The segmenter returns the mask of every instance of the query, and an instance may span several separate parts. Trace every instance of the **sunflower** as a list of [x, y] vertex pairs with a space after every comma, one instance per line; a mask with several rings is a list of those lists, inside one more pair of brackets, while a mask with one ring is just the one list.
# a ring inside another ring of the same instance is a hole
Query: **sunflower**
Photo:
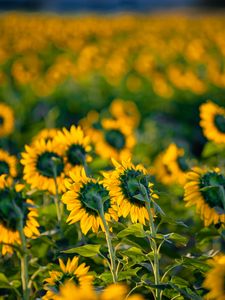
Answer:
[[187, 203], [186, 202], [186, 206], [196, 205], [196, 209], [199, 214], [204, 221], [205, 226], [208, 226], [212, 223], [216, 224], [219, 223], [225, 223], [225, 209], [223, 201], [223, 195], [225, 187], [225, 177], [221, 173], [219, 168], [212, 170], [202, 169], [198, 167], [194, 167], [191, 171], [187, 173], [187, 182], [184, 188], [185, 192], [184, 195], [184, 199]]
[[24, 199], [22, 192], [24, 187], [21, 183], [14, 186], [10, 185], [6, 179], [6, 175], [1, 175], [0, 178], [0, 243], [2, 243], [2, 254], [4, 255], [7, 253], [13, 253], [13, 245], [17, 244], [21, 244], [20, 235], [18, 229], [18, 221], [19, 223], [17, 212], [15, 209], [15, 204], [19, 207], [22, 212], [24, 217], [23, 223], [23, 228], [25, 236], [29, 238], [35, 238], [40, 234], [38, 229], [39, 225], [36, 219], [38, 215], [37, 209], [35, 208], [32, 200], [28, 199]]
[[186, 171], [188, 170], [188, 166], [185, 159], [184, 154], [184, 150], [183, 148], [179, 148], [174, 144], [170, 144], [168, 148], [163, 153], [159, 154], [154, 163], [154, 168], [153, 172], [156, 176], [157, 180], [165, 184], [177, 183], [182, 185], [185, 183], [186, 179]]
[[112, 161], [115, 167], [115, 170], [102, 174], [105, 178], [103, 181], [110, 191], [110, 195], [113, 200], [118, 204], [118, 215], [125, 217], [130, 216], [133, 223], [139, 222], [145, 225], [145, 219], [149, 220], [148, 212], [145, 206], [145, 202], [139, 196], [142, 192], [141, 188], [140, 183], [144, 186], [149, 196], [153, 199], [157, 199], [159, 197], [153, 193], [152, 188], [153, 184], [149, 182], [149, 177], [145, 168], [140, 164], [136, 166], [132, 163], [130, 159], [121, 161], [123, 163], [119, 163], [113, 159]]
[[59, 291], [60, 286], [69, 281], [70, 282], [76, 285], [84, 288], [85, 286], [85, 289], [92, 285], [93, 280], [93, 276], [89, 274], [88, 275], [89, 267], [90, 266], [86, 266], [84, 262], [80, 265], [78, 265], [78, 257], [74, 256], [72, 260], [68, 259], [66, 264], [61, 260], [63, 259], [59, 259], [60, 270], [59, 271], [55, 270], [49, 272], [50, 277], [46, 279], [45, 280], [46, 284], [45, 282], [44, 288], [47, 292], [43, 298], [44, 300], [51, 299], [56, 299], [56, 297], [55, 297]]
[[203, 284], [204, 287], [209, 290], [209, 291], [208, 295], [207, 293], [205, 299], [225, 300], [225, 283], [224, 285], [225, 280], [225, 256], [224, 254], [220, 254], [216, 256], [210, 261], [210, 266], [211, 264], [212, 268], [209, 272], [207, 272], [205, 280]]
[[41, 139], [44, 139], [46, 142], [50, 140], [51, 141], [53, 140], [59, 131], [58, 129], [54, 128], [46, 128], [42, 129], [35, 137], [34, 135], [33, 142], [34, 142]]
[[203, 103], [200, 107], [200, 125], [206, 138], [217, 143], [225, 143], [225, 109], [210, 101], [209, 101], [205, 103]]
[[102, 292], [98, 293], [94, 291], [94, 290], [91, 286], [86, 288], [78, 287], [71, 282], [69, 281], [65, 285], [61, 285], [59, 294], [57, 295], [55, 299], [58, 300], [68, 300], [72, 299], [81, 300], [125, 300], [123, 299], [130, 300], [144, 300], [144, 298], [140, 295], [136, 294], [126, 297], [128, 293], [128, 290], [126, 286], [122, 284], [112, 284], [105, 288]]
[[17, 161], [16, 157], [11, 155], [7, 152], [1, 149], [0, 150], [0, 175], [6, 174], [7, 175], [11, 178], [12, 177], [16, 177], [17, 175]]
[[135, 103], [131, 101], [127, 101], [120, 99], [115, 99], [111, 104], [109, 110], [112, 116], [116, 119], [121, 119], [125, 120], [125, 123], [130, 125], [133, 128], [137, 127], [140, 121], [140, 114]]
[[108, 222], [113, 219], [117, 221], [118, 220], [117, 211], [117, 207], [113, 201], [109, 197], [109, 190], [105, 186], [103, 182], [94, 179], [86, 176], [84, 169], [82, 169], [75, 172], [70, 172], [70, 180], [66, 181], [66, 185], [68, 189], [68, 191], [62, 195], [62, 202], [66, 204], [70, 214], [67, 220], [70, 224], [80, 221], [81, 230], [85, 235], [91, 228], [94, 233], [98, 232], [99, 225], [104, 232], [104, 226], [100, 217], [98, 213], [98, 204], [94, 198], [96, 195], [104, 202], [103, 206], [104, 208], [105, 218]]
[[120, 159], [129, 157], [134, 146], [135, 146], [136, 140], [133, 131], [132, 127], [128, 124], [127, 125], [125, 119], [116, 120], [110, 119], [102, 119], [102, 126], [103, 128], [99, 135], [97, 140], [93, 142], [95, 142], [95, 149], [97, 154], [106, 159], [111, 158]]
[[62, 150], [59, 144], [54, 140], [50, 141], [46, 141], [43, 139], [35, 141], [31, 146], [25, 146], [25, 152], [21, 154], [22, 156], [21, 162], [24, 167], [24, 175], [23, 177], [26, 182], [32, 186], [30, 187], [42, 190], [47, 190], [51, 193], [55, 195], [56, 191], [55, 176], [56, 178], [58, 192], [62, 192], [65, 191], [64, 183], [64, 179], [65, 175], [64, 172], [64, 168], [65, 164], [62, 155]]
[[3, 103], [0, 103], [0, 137], [3, 137], [8, 135], [11, 134], [14, 128], [14, 115], [12, 109], [7, 105]]
[[79, 123], [83, 129], [86, 135], [90, 136], [92, 141], [97, 141], [100, 134], [100, 130], [102, 129], [102, 125], [101, 125], [99, 113], [95, 111], [90, 111], [85, 118], [81, 119]]
[[89, 154], [89, 153], [91, 149], [90, 142], [90, 138], [87, 136], [85, 136], [83, 131], [80, 126], [76, 127], [73, 125], [70, 129], [70, 131], [65, 128], [64, 127], [62, 131], [59, 131], [55, 139], [62, 148], [66, 162], [65, 169], [67, 171], [74, 170], [77, 168], [81, 168], [86, 165], [86, 163], [91, 161], [93, 159], [92, 158]]

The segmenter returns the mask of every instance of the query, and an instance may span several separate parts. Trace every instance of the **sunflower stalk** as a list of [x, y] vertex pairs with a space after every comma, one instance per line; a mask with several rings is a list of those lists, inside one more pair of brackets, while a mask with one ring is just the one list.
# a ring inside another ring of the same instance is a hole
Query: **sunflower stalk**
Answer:
[[52, 164], [53, 176], [55, 185], [55, 189], [54, 202], [56, 207], [57, 217], [59, 225], [61, 224], [62, 215], [63, 211], [63, 208], [62, 203], [59, 198], [58, 188], [57, 179], [57, 166], [58, 162], [57, 158], [52, 158]]
[[30, 295], [29, 283], [28, 264], [28, 257], [26, 245], [26, 239], [23, 228], [23, 214], [21, 210], [16, 204], [14, 201], [14, 204], [15, 210], [19, 217], [18, 230], [20, 235], [21, 243], [21, 250], [22, 250], [19, 255], [19, 256], [21, 263], [21, 276], [23, 295], [23, 300], [28, 300]]
[[104, 211], [103, 202], [101, 198], [97, 195], [95, 195], [94, 198], [96, 199], [98, 206], [98, 212], [101, 219], [102, 220], [105, 232], [106, 241], [107, 243], [111, 266], [110, 270], [112, 274], [113, 282], [116, 283], [117, 281], [117, 272], [115, 252], [113, 248], [110, 233], [109, 228], [105, 218]]
[[[154, 220], [152, 212], [152, 202], [148, 193], [144, 185], [140, 183], [140, 189], [143, 196], [145, 200], [145, 205], [148, 213], [149, 219], [149, 225], [151, 234], [150, 239], [150, 244], [154, 255], [154, 259], [153, 270], [154, 274], [155, 284], [158, 285], [160, 284], [160, 280], [159, 263], [159, 252], [157, 246], [156, 238], [156, 234], [157, 234], [154, 222]], [[156, 289], [156, 300], [160, 300], [162, 296], [162, 294], [160, 294], [160, 291], [157, 287]]]

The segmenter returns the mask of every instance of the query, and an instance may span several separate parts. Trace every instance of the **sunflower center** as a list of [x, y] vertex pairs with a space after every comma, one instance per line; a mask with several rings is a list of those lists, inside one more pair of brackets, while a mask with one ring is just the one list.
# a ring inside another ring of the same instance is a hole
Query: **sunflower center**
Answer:
[[132, 169], [128, 169], [130, 170], [126, 170], [120, 177], [121, 186], [120, 184], [120, 186], [125, 196], [130, 202], [132, 204], [134, 204], [140, 207], [144, 207], [145, 206], [145, 202], [136, 198], [138, 195], [142, 194], [142, 191], [140, 187], [141, 183], [145, 188], [149, 196], [150, 196], [150, 190], [148, 184], [148, 178], [141, 171]]
[[225, 179], [222, 174], [219, 174], [215, 172], [209, 172], [211, 173], [207, 173], [201, 177], [200, 184], [200, 188], [208, 188], [208, 189], [201, 191], [205, 200], [207, 203], [211, 208], [216, 207], [220, 207], [218, 208], [224, 209], [223, 198], [223, 193], [222, 195], [221, 190], [222, 188], [225, 192]]
[[177, 162], [178, 164], [180, 169], [184, 172], [185, 172], [189, 169], [185, 159], [184, 156], [180, 156], [177, 158]]
[[0, 223], [1, 223], [7, 228], [11, 229], [12, 231], [16, 231], [18, 227], [19, 220], [18, 215], [15, 210], [14, 203], [13, 205], [13, 200], [15, 201], [16, 205], [20, 208], [22, 212], [24, 217], [23, 222], [25, 225], [27, 215], [28, 213], [28, 208], [26, 203], [23, 199], [21, 193], [17, 193], [9, 190], [10, 189], [5, 189], [0, 191]]
[[217, 128], [220, 132], [225, 133], [225, 116], [223, 115], [217, 114], [216, 116], [215, 114], [215, 118], [214, 121]]
[[54, 167], [55, 169], [56, 175], [58, 176], [62, 173], [64, 169], [64, 165], [62, 157], [53, 152], [46, 152], [42, 154], [38, 157], [38, 158], [36, 166], [39, 171], [42, 175], [46, 177], [53, 178], [54, 176]]
[[4, 161], [0, 161], [0, 175], [5, 174], [9, 174], [9, 165]]
[[83, 208], [90, 214], [97, 216], [98, 214], [98, 204], [96, 200], [96, 194], [101, 200], [102, 198], [103, 204], [104, 212], [108, 212], [108, 211], [110, 207], [110, 202], [109, 193], [102, 184], [97, 183], [93, 182], [87, 182], [80, 190], [80, 194], [79, 192], [81, 203], [82, 201]]
[[0, 125], [3, 125], [4, 121], [3, 117], [0, 116]]
[[86, 153], [85, 149], [80, 145], [78, 145], [72, 144], [67, 151], [67, 154], [68, 160], [71, 164], [75, 166], [78, 165], [83, 165], [85, 161], [85, 157]]
[[106, 131], [105, 136], [106, 141], [113, 147], [119, 150], [123, 149], [125, 145], [126, 141], [124, 135], [118, 130], [113, 130]]

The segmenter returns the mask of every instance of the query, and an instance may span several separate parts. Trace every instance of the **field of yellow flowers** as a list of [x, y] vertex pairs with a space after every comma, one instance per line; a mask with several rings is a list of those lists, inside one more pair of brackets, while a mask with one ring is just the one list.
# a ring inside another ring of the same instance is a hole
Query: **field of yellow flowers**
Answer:
[[0, 251], [0, 299], [107, 300], [175, 300], [225, 299], [225, 68], [225, 20], [223, 15], [212, 16], [200, 15], [185, 16], [180, 14], [122, 15], [95, 16], [91, 15], [63, 16], [10, 13], [0, 15]]

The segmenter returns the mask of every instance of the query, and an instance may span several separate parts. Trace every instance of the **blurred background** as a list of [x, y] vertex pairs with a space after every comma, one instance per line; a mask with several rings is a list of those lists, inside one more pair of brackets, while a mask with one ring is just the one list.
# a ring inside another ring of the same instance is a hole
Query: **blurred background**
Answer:
[[164, 9], [189, 8], [210, 8], [225, 7], [225, 0], [0, 0], [0, 10], [20, 10], [43, 11], [47, 10], [59, 12], [62, 11], [62, 12], [87, 11], [105, 11], [112, 12], [128, 10], [131, 11], [141, 11], [145, 12], [157, 9]]

